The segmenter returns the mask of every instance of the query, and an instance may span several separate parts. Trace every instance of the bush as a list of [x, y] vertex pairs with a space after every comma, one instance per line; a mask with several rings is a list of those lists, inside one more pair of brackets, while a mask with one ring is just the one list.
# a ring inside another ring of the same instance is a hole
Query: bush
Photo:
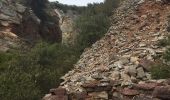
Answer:
[[0, 87], [0, 98], [3, 100], [37, 100], [41, 98], [45, 93], [48, 93], [49, 89], [53, 87], [57, 87], [61, 81], [60, 82], [60, 77], [70, 70], [75, 62], [77, 61], [79, 55], [76, 50], [70, 47], [67, 47], [63, 45], [59, 44], [38, 43], [34, 48], [33, 48], [29, 51], [10, 52], [6, 54], [7, 53], [0, 53], [0, 55], [4, 55], [0, 57]]
[[158, 64], [154, 66], [153, 66], [151, 70], [152, 76], [152, 78], [157, 79], [163, 79], [170, 78], [170, 66], [163, 64]]
[[110, 20], [109, 18], [111, 14], [112, 16], [112, 11], [118, 6], [119, 2], [119, 0], [105, 0], [104, 3], [97, 4], [97, 3], [92, 4], [88, 4], [88, 7], [83, 10], [84, 14], [83, 12], [80, 17], [76, 20], [76, 26], [75, 24], [76, 29], [78, 29], [79, 34], [78, 39], [78, 43], [77, 44], [79, 49], [80, 47], [80, 52], [82, 52], [85, 48], [90, 46], [102, 37], [103, 37], [105, 33], [106, 33], [109, 28], [110, 24]]
[[[168, 64], [170, 61], [170, 48], [168, 49], [167, 50], [163, 55], [163, 57], [164, 61], [158, 60], [161, 61], [157, 64], [155, 64], [151, 70], [152, 77], [156, 79], [163, 79], [170, 78], [170, 65]], [[165, 46], [169, 46], [170, 44], [170, 39], [168, 36], [167, 39], [164, 39], [159, 42], [159, 45], [165, 47]]]
[[98, 15], [88, 16], [82, 16], [78, 19], [76, 23], [76, 28], [77, 26], [79, 30], [80, 28], [79, 33], [78, 42], [79, 48], [82, 48], [83, 49], [90, 46], [98, 40], [106, 33], [108, 28], [109, 28], [109, 18], [103, 14], [96, 14]]

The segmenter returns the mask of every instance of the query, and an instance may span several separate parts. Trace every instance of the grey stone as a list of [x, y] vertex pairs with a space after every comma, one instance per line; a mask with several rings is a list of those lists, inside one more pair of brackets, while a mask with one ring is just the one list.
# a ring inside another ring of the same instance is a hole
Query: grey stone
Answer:
[[112, 80], [116, 80], [120, 79], [120, 72], [119, 71], [116, 71], [112, 72], [112, 74], [108, 77], [111, 78]]
[[129, 59], [124, 57], [125, 58], [121, 57], [123, 58], [120, 58], [120, 62], [121, 61], [123, 65], [129, 63]]
[[16, 3], [15, 7], [16, 5], [16, 9], [19, 13], [23, 13], [25, 11], [26, 7], [20, 4]]
[[126, 66], [125, 68], [125, 72], [130, 75], [135, 77], [137, 73], [137, 69], [136, 71], [137, 66], [133, 65], [131, 66]]
[[89, 93], [89, 96], [91, 96], [95, 99], [106, 100], [110, 99], [108, 97], [108, 93], [105, 91], [101, 92], [97, 92]]
[[123, 67], [123, 63], [120, 61], [118, 61], [114, 63], [114, 66], [118, 67], [120, 69], [124, 68]]
[[140, 68], [137, 68], [137, 78], [144, 78], [145, 77], [145, 73], [142, 67], [138, 67]]

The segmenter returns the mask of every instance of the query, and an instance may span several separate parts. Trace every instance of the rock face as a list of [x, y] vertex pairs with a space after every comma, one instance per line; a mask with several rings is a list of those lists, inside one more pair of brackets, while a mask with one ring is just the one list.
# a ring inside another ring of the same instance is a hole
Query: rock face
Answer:
[[[60, 42], [61, 40], [61, 33], [59, 25], [59, 20], [58, 16], [52, 8], [50, 8], [50, 7], [47, 0], [15, 0], [17, 1], [11, 0], [1, 0], [0, 3], [0, 43], [1, 51], [5, 51], [12, 46], [16, 46], [26, 41], [29, 42], [34, 42], [42, 38], [51, 41], [56, 41]], [[37, 13], [40, 12], [42, 13]]]
[[60, 28], [62, 32], [62, 43], [66, 45], [74, 45], [77, 41], [78, 32], [77, 31], [75, 28], [75, 20], [77, 19], [78, 15], [76, 11], [69, 10], [65, 13], [62, 11], [58, 9], [55, 9], [55, 12], [59, 15], [60, 21]]
[[[170, 5], [159, 0], [125, 0], [121, 5], [116, 11], [113, 17], [111, 18], [113, 23], [108, 31], [105, 36], [94, 44], [82, 54], [80, 59], [75, 66], [75, 68], [62, 77], [64, 81], [61, 85], [61, 87], [67, 89], [67, 94], [71, 100], [80, 100], [78, 99], [73, 99], [71, 94], [75, 95], [81, 93], [85, 93], [82, 100], [145, 100], [169, 100], [169, 89], [161, 88], [167, 86], [168, 84], [166, 80], [153, 80], [149, 71], [152, 64], [156, 61], [155, 57], [163, 53], [166, 49], [158, 45], [159, 40], [164, 39], [168, 34], [167, 29], [168, 17], [170, 13]], [[51, 98], [57, 95], [49, 94]]]
[[62, 38], [61, 31], [59, 25], [59, 18], [57, 14], [54, 10], [55, 9], [52, 9], [48, 1], [49, 0], [28, 0], [28, 1], [30, 4], [30, 6], [33, 10], [37, 17], [41, 20], [40, 27], [40, 35], [44, 38], [49, 41], [54, 41], [61, 42]]

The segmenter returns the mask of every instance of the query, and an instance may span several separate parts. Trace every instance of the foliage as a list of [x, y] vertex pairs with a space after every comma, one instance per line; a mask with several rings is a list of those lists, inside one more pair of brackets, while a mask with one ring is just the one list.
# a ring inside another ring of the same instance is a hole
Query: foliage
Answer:
[[64, 13], [68, 13], [66, 12], [69, 11], [69, 10], [77, 12], [77, 14], [82, 14], [82, 13], [86, 7], [79, 7], [74, 5], [70, 5], [62, 4], [57, 1], [53, 2], [52, 1], [51, 6], [54, 8], [59, 9], [63, 11]]
[[[79, 20], [77, 20], [77, 27], [79, 27], [80, 31], [78, 39], [78, 42], [79, 44], [82, 48], [83, 49], [86, 47], [88, 47], [102, 37], [107, 30], [109, 26], [109, 20], [108, 20], [109, 18], [102, 14], [97, 14], [99, 15], [89, 16], [84, 16], [79, 18]], [[101, 20], [102, 18], [102, 22]]]
[[88, 7], [83, 11], [84, 13], [77, 19], [75, 28], [78, 29], [79, 33], [78, 40], [77, 46], [78, 44], [78, 48], [80, 48], [80, 52], [81, 51], [85, 50], [83, 49], [90, 46], [102, 37], [107, 31], [110, 25], [110, 20], [109, 18], [111, 14], [112, 16], [112, 11], [118, 6], [119, 0], [105, 0], [105, 2], [103, 3], [98, 4], [96, 3], [92, 4], [88, 4]]
[[72, 48], [67, 47], [63, 45], [57, 44], [39, 43], [41, 44], [38, 44], [28, 52], [23, 51], [17, 52], [1, 53], [0, 54], [0, 84], [0, 98], [3, 100], [37, 100], [41, 98], [45, 93], [47, 93], [50, 88], [55, 87], [60, 83], [60, 77], [65, 74], [68, 70], [70, 70], [74, 63], [77, 61], [79, 54]]
[[[162, 61], [159, 63], [154, 65], [151, 71], [152, 77], [156, 79], [165, 78], [163, 79], [170, 78], [170, 63], [169, 65], [170, 61], [170, 47], [169, 49], [170, 43], [170, 36], [167, 36], [166, 38], [159, 41], [158, 45], [164, 47], [168, 47], [166, 51], [163, 55], [163, 61]], [[168, 22], [167, 31], [170, 32], [170, 16], [168, 16], [168, 20], [169, 18]]]
[[[170, 61], [170, 48], [166, 49], [168, 50], [163, 54], [163, 57], [164, 61], [162, 61], [157, 64], [155, 64], [151, 70], [152, 77], [156, 79], [163, 79], [170, 78], [170, 65], [168, 64]], [[160, 40], [160, 41], [158, 45], [165, 47], [165, 46], [169, 46], [170, 44], [170, 37], [165, 38], [167, 39]]]
[[158, 42], [158, 45], [164, 47], [170, 45], [170, 36], [166, 37], [168, 38], [163, 39]]
[[152, 75], [152, 78], [157, 79], [163, 79], [170, 78], [170, 66], [169, 66], [165, 64], [159, 63], [161, 64], [157, 64], [152, 67], [151, 71]]

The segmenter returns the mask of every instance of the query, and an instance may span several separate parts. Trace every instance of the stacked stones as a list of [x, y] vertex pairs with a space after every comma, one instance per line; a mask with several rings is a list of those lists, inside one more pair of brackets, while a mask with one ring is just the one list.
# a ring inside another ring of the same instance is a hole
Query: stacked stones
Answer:
[[81, 86], [87, 91], [82, 92], [72, 93], [66, 92], [66, 89], [64, 88], [51, 89], [50, 92], [50, 94], [48, 94], [42, 99], [45, 100], [169, 100], [170, 98], [170, 81], [166, 80], [152, 81], [142, 82], [138, 84], [134, 84], [130, 86], [126, 87], [122, 87], [120, 82], [111, 80], [102, 80], [98, 81], [95, 81], [90, 83], [84, 84]]
[[[159, 100], [170, 99], [169, 84], [167, 80], [153, 80], [151, 76], [150, 70], [153, 65], [156, 61], [156, 58], [161, 58], [162, 53], [167, 49], [158, 45], [159, 40], [164, 39], [168, 34], [166, 29], [168, 20], [167, 16], [169, 16], [170, 10], [170, 6], [159, 1], [155, 0], [127, 0], [119, 7], [112, 18], [112, 25], [105, 36], [99, 41], [93, 44], [91, 48], [87, 48], [81, 56], [80, 60], [76, 64], [74, 69], [61, 78], [65, 82], [61, 83], [61, 87], [67, 90], [67, 94], [70, 98], [70, 100]], [[77, 98], [75, 99], [71, 96], [77, 94], [81, 94], [82, 99]], [[47, 100], [52, 100], [50, 99], [44, 99]], [[50, 97], [54, 95], [49, 95]], [[53, 100], [58, 100], [57, 98]]]

